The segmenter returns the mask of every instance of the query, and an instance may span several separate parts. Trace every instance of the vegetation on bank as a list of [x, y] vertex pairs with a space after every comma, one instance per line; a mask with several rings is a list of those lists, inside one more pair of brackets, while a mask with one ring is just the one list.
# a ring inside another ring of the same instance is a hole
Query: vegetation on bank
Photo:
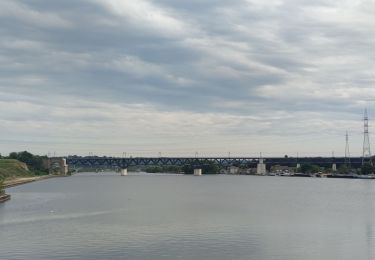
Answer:
[[[196, 167], [193, 165], [176, 166], [172, 165], [167, 165], [169, 166], [149, 166], [143, 169], [145, 172], [150, 173], [176, 173], [193, 174]], [[202, 170], [203, 174], [219, 174], [220, 172], [220, 168], [218, 164], [213, 162], [208, 162], [207, 164], [199, 166]]]
[[4, 178], [1, 177], [0, 180], [0, 196], [5, 194], [5, 191]]
[[178, 173], [182, 172], [182, 167], [178, 166], [168, 165], [170, 166], [149, 166], [144, 169], [145, 172], [150, 173]]
[[10, 155], [5, 157], [0, 155], [0, 178], [5, 179], [13, 178], [18, 177], [31, 177], [37, 175], [44, 175], [48, 174], [48, 170], [43, 166], [43, 159], [48, 157], [34, 155], [26, 151], [21, 152], [15, 152], [8, 154]]
[[[207, 164], [199, 166], [200, 169], [202, 169], [203, 174], [219, 174], [220, 172], [220, 168], [218, 164], [213, 162], [212, 162], [207, 163]], [[185, 165], [184, 167], [183, 165], [182, 171], [186, 174], [192, 174], [194, 173], [194, 169], [197, 168], [192, 165]]]
[[300, 168], [296, 169], [302, 173], [307, 174], [317, 173], [321, 171], [321, 169], [318, 165], [306, 164], [302, 164]]
[[23, 162], [28, 166], [29, 170], [33, 172], [36, 175], [41, 175], [48, 174], [48, 170], [44, 167], [43, 162], [44, 159], [47, 159], [47, 156], [44, 156], [34, 155], [26, 151], [22, 151], [24, 152], [14, 152], [10, 153], [8, 157], [10, 159], [14, 159]]
[[[361, 168], [357, 169], [355, 169], [351, 168], [346, 165], [342, 165], [338, 168], [336, 173], [341, 174], [354, 174], [352, 173], [365, 175], [374, 174], [375, 174], [375, 166], [374, 166], [370, 164], [364, 164]], [[297, 169], [297, 171], [303, 173], [308, 174], [312, 174], [317, 173], [322, 171], [325, 172], [332, 172], [332, 170], [330, 169], [325, 169], [317, 165], [307, 164], [302, 164], [300, 168]]]
[[20, 177], [29, 177], [33, 176], [32, 172], [30, 172], [25, 164], [17, 160], [11, 159], [0, 159], [0, 178]]
[[361, 174], [365, 175], [374, 174], [375, 170], [375, 167], [373, 165], [369, 164], [367, 164], [367, 163], [363, 165], [360, 170]]

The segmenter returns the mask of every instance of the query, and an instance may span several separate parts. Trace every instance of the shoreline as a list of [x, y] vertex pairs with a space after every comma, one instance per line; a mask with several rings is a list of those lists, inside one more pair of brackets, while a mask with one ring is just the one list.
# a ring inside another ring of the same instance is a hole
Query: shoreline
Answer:
[[[56, 177], [60, 177], [62, 176], [54, 175], [45, 175], [43, 176], [23, 177], [19, 177], [4, 181], [4, 189], [5, 189], [21, 185], [33, 182], [47, 179]], [[11, 195], [5, 193], [0, 195], [0, 204], [10, 200], [11, 199]]]
[[8, 188], [17, 186], [33, 182], [47, 179], [56, 177], [60, 177], [62, 176], [54, 175], [44, 175], [42, 176], [24, 177], [20, 177], [4, 181], [4, 188]]

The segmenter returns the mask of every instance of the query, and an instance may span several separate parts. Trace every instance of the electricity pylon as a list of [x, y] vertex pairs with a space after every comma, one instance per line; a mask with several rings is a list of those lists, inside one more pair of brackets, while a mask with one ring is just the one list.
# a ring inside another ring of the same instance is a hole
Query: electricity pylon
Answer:
[[371, 156], [370, 144], [368, 126], [368, 122], [367, 107], [364, 112], [364, 133], [363, 150], [362, 165], [367, 164], [373, 165], [372, 159]]

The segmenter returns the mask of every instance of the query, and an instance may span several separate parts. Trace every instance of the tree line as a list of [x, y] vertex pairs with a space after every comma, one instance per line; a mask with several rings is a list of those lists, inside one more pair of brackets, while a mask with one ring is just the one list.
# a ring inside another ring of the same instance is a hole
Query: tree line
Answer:
[[39, 175], [47, 174], [49, 170], [45, 168], [43, 164], [43, 160], [48, 158], [45, 156], [33, 155], [32, 153], [25, 151], [21, 151], [23, 152], [12, 152], [7, 156], [1, 156], [0, 154], [0, 159], [14, 159], [24, 163], [28, 166], [29, 170], [33, 172], [34, 174]]
[[[361, 168], [357, 169], [352, 168], [347, 165], [342, 165], [337, 169], [337, 173], [342, 174], [353, 174], [353, 173], [366, 175], [373, 174], [375, 173], [375, 166], [374, 166], [370, 164], [364, 164]], [[317, 173], [323, 171], [325, 171], [325, 169], [317, 165], [309, 164], [302, 164], [300, 168], [297, 169], [297, 171], [302, 173], [309, 174]]]
[[216, 174], [220, 173], [220, 168], [218, 164], [213, 162], [209, 162], [205, 164], [198, 166], [191, 165], [177, 166], [170, 165], [166, 166], [148, 166], [145, 170], [146, 172], [151, 173], [176, 173], [193, 174], [195, 168], [199, 168], [202, 169], [203, 173], [206, 174]]

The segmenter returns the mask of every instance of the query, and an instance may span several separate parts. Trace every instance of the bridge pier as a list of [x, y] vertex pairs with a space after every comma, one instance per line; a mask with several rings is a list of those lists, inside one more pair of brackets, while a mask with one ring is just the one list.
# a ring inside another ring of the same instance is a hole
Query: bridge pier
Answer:
[[260, 158], [262, 159], [259, 159], [259, 161], [257, 165], [257, 174], [262, 175], [266, 174], [266, 164], [264, 163], [264, 159]]
[[201, 176], [202, 174], [202, 169], [194, 169], [194, 176]]
[[68, 174], [68, 166], [67, 162], [65, 158], [48, 158], [43, 160], [43, 165], [49, 172], [49, 174], [53, 174], [66, 175]]
[[336, 172], [337, 171], [337, 167], [336, 163], [333, 163], [332, 166], [332, 171]]
[[119, 175], [123, 176], [127, 176], [128, 175], [127, 168], [123, 168], [125, 169], [121, 169], [121, 174]]

